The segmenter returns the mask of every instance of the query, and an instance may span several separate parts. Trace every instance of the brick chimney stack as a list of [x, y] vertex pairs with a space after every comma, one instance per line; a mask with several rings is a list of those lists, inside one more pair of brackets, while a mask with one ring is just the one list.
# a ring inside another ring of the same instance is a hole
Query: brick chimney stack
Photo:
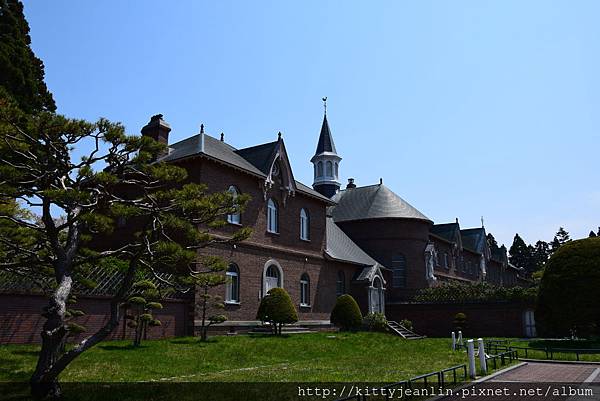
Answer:
[[169, 133], [171, 129], [168, 123], [163, 120], [163, 114], [158, 114], [153, 116], [152, 116], [148, 124], [144, 126], [141, 130], [142, 136], [148, 136], [161, 143], [168, 146], [168, 141]]

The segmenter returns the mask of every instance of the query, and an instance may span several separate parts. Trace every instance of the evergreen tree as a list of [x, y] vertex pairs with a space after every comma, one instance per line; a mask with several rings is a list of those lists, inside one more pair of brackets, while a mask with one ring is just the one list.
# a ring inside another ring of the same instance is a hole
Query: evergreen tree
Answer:
[[595, 232], [592, 230], [591, 230], [589, 234], [590, 239], [591, 237], [595, 237], [597, 236]]
[[551, 243], [551, 254], [552, 254], [557, 251], [560, 246], [570, 241], [570, 237], [568, 232], [562, 227], [561, 226], [555, 235], [552, 242]]
[[[0, 199], [12, 199], [26, 204], [37, 216], [17, 215], [9, 208], [0, 208], [0, 219], [11, 224], [0, 229], [1, 254], [0, 269], [35, 280], [49, 283], [43, 316], [45, 320], [41, 334], [42, 343], [37, 364], [31, 379], [32, 393], [37, 397], [60, 396], [59, 375], [77, 357], [109, 336], [119, 324], [123, 308], [134, 283], [140, 275], [150, 275], [159, 280], [166, 280], [158, 274], [167, 271], [175, 276], [170, 286], [189, 289], [193, 285], [197, 271], [192, 265], [197, 259], [198, 250], [215, 243], [236, 243], [248, 237], [250, 229], [242, 228], [226, 239], [211, 234], [212, 230], [226, 224], [226, 216], [243, 208], [248, 199], [241, 196], [234, 198], [230, 193], [208, 193], [205, 186], [188, 183], [186, 171], [177, 166], [153, 162], [164, 149], [163, 145], [147, 137], [126, 136], [122, 126], [102, 119], [95, 123], [69, 119], [45, 112], [27, 116], [5, 99], [0, 100]], [[101, 261], [108, 257], [119, 258], [126, 266], [118, 277], [117, 288], [112, 296], [109, 317], [101, 328], [70, 348], [64, 348], [66, 338], [78, 328], [68, 323], [67, 305], [74, 288], [84, 284], [89, 267], [101, 267]], [[88, 155], [80, 159], [72, 158], [72, 149], [84, 141], [91, 141], [94, 147]], [[127, 218], [134, 232], [130, 235], [113, 236], [118, 221]], [[23, 232], [34, 232], [34, 238], [24, 238]], [[99, 243], [107, 248], [97, 249]], [[102, 241], [110, 236], [113, 241]]]
[[19, 108], [27, 113], [33, 113], [43, 111], [56, 111], [56, 106], [52, 96], [48, 90], [44, 81], [44, 66], [42, 61], [36, 57], [30, 46], [29, 26], [23, 14], [23, 4], [16, 0], [0, 0], [0, 85], [17, 103]]
[[533, 248], [532, 257], [532, 262], [533, 268], [532, 272], [538, 271], [544, 267], [550, 255], [549, 245], [547, 242], [539, 240], [536, 243]]
[[509, 250], [509, 259], [510, 263], [518, 267], [525, 268], [529, 266], [531, 258], [531, 252], [530, 250], [522, 238], [516, 233], [513, 242]]
[[491, 233], [488, 233], [487, 236], [487, 240], [489, 248], [494, 250], [499, 248], [497, 241]]

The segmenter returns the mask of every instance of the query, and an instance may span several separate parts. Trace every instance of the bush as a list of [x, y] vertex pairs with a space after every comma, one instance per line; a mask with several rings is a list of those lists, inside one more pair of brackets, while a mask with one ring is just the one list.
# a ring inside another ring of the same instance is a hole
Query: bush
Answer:
[[600, 243], [600, 237], [593, 237], [566, 243], [555, 252], [547, 263], [544, 273], [541, 279], [536, 311], [536, 320], [539, 333], [544, 336], [571, 336], [572, 332], [579, 336], [588, 336], [600, 334], [600, 310], [598, 306], [600, 302]]
[[456, 329], [456, 330], [463, 331], [463, 335], [464, 334], [464, 330], [466, 327], [467, 321], [467, 317], [465, 313], [459, 312], [454, 316], [454, 320], [453, 323]]
[[388, 324], [386, 317], [383, 313], [370, 313], [365, 316], [363, 320], [363, 324], [367, 330], [371, 331], [386, 332], [388, 329], [387, 323]]
[[332, 324], [333, 324], [341, 330], [347, 331], [360, 329], [362, 322], [362, 316], [358, 305], [354, 298], [351, 295], [345, 294], [337, 298], [337, 299], [330, 318]]
[[288, 293], [282, 288], [273, 288], [268, 293], [261, 301], [257, 314], [257, 318], [263, 322], [271, 322], [275, 334], [281, 334], [282, 325], [298, 322], [298, 317], [297, 312]]
[[481, 302], [490, 301], [533, 301], [536, 297], [536, 288], [530, 288], [514, 287], [508, 288], [492, 285], [486, 282], [478, 283], [471, 283], [449, 282], [439, 286], [420, 290], [415, 297], [415, 301], [422, 302], [462, 302], [477, 301]]
[[407, 319], [403, 319], [398, 323], [401, 325], [405, 328], [410, 331], [413, 331], [413, 326], [414, 328], [412, 321]]

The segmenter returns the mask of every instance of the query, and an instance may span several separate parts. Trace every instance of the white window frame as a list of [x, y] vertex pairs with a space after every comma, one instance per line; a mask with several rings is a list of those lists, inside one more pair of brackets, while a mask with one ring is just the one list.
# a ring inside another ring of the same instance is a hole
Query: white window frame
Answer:
[[300, 239], [302, 240], [309, 241], [310, 239], [310, 217], [308, 213], [305, 208], [302, 208], [300, 212]]
[[[230, 263], [227, 269], [226, 274], [228, 281], [226, 285], [226, 291], [225, 304], [240, 304], [240, 274], [239, 267], [234, 263]], [[236, 296], [234, 298], [234, 292]]]
[[307, 273], [303, 273], [300, 280], [300, 306], [305, 307], [309, 307], [310, 305], [310, 278]]
[[[237, 212], [239, 213], [232, 214], [228, 214], [227, 217], [227, 222], [231, 224], [237, 224], [237, 225], [241, 224], [241, 213]], [[237, 198], [239, 194], [239, 190], [233, 185], [231, 185], [228, 190], [229, 193], [231, 193], [235, 201]]]
[[267, 202], [267, 232], [274, 233], [279, 233], [278, 214], [278, 207], [275, 201], [270, 197]]

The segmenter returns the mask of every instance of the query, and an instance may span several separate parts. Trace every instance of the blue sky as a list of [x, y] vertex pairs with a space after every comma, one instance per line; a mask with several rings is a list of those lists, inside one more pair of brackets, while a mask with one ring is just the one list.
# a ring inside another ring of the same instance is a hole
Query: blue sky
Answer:
[[463, 228], [480, 225], [480, 216], [499, 241], [510, 245], [516, 231], [527, 241], [550, 240], [560, 225], [577, 238], [600, 226], [600, 23], [600, 1], [512, 1], [304, 1], [300, 2], [264, 1], [25, 1], [25, 12], [31, 28], [33, 50], [45, 63], [46, 81], [63, 115], [94, 120], [101, 116], [124, 123], [130, 133], [137, 133], [153, 114], [162, 113], [172, 127], [171, 142], [196, 133], [201, 122], [214, 137], [224, 131], [226, 141], [239, 148], [274, 140], [282, 130], [297, 180], [312, 184], [312, 168], [308, 161], [314, 152], [322, 119], [322, 96], [328, 96], [328, 117], [338, 151], [343, 158], [340, 171], [343, 181], [354, 176], [358, 185], [374, 184], [382, 177], [386, 185], [439, 224], [459, 218]]

